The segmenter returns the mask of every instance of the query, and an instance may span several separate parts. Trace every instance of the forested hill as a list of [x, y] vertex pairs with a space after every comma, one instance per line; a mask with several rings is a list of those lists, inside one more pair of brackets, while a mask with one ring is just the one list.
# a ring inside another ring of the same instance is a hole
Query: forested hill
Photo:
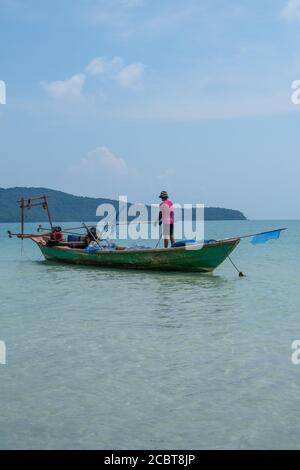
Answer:
[[[19, 222], [20, 218], [20, 210], [17, 202], [21, 197], [28, 198], [32, 198], [45, 195], [49, 196], [49, 203], [53, 220], [57, 222], [72, 222], [95, 221], [96, 208], [101, 204], [106, 203], [112, 203], [116, 208], [118, 205], [118, 201], [102, 198], [81, 197], [46, 188], [34, 188], [17, 187], [5, 189], [0, 188], [0, 222]], [[205, 210], [205, 220], [247, 220], [242, 212], [236, 210], [221, 208], [207, 207]], [[26, 222], [43, 222], [47, 220], [47, 214], [42, 208], [37, 207], [26, 212]]]

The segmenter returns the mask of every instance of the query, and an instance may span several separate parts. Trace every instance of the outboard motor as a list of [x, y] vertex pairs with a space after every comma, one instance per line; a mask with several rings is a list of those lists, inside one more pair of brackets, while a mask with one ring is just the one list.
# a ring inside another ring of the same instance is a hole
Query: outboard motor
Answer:
[[59, 243], [63, 241], [63, 237], [62, 228], [59, 226], [57, 226], [52, 228], [52, 233], [51, 231], [50, 239], [48, 242], [48, 246], [55, 246], [59, 245]]

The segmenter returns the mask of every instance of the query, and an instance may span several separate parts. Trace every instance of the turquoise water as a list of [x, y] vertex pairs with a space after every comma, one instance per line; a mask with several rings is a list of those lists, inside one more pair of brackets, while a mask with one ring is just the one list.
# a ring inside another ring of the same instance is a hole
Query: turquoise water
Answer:
[[206, 225], [206, 237], [216, 238], [288, 226], [280, 240], [254, 247], [245, 240], [232, 255], [234, 261], [248, 276], [241, 280], [227, 260], [213, 276], [104, 270], [47, 263], [43, 261], [36, 246], [25, 240], [23, 257], [20, 253], [20, 241], [5, 238], [5, 229], [17, 230], [16, 226], [0, 225], [0, 340], [6, 341], [7, 365], [0, 365], [0, 449], [7, 449], [193, 449], [300, 448], [300, 367], [291, 363], [291, 342], [300, 338], [300, 222], [242, 222], [211, 222]]

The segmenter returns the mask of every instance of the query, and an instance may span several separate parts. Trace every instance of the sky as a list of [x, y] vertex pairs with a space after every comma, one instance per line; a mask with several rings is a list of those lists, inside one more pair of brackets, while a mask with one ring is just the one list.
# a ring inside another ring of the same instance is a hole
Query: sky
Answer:
[[157, 203], [160, 190], [167, 190], [175, 203], [199, 203], [242, 210], [249, 219], [299, 219], [299, 178], [300, 170], [299, 143], [300, 106], [292, 103], [292, 82], [300, 79], [300, 0], [0, 0], [0, 79], [6, 83], [6, 104], [0, 104], [0, 187], [31, 186], [52, 188], [79, 195], [116, 198], [124, 193], [131, 202]]

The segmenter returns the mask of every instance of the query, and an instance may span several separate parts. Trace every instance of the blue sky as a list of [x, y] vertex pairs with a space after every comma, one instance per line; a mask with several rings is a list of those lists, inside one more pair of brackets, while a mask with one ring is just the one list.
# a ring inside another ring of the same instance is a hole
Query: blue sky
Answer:
[[300, 0], [9, 0], [0, 0], [0, 79], [7, 83], [7, 104], [0, 106], [0, 150], [1, 164], [0, 187], [21, 186], [46, 186], [81, 195], [117, 197], [126, 193], [131, 201], [156, 202], [160, 189], [168, 189], [174, 201], [220, 206], [240, 209], [250, 218], [299, 218], [299, 185], [300, 161], [298, 152], [299, 108], [291, 103], [291, 83], [300, 78]]

